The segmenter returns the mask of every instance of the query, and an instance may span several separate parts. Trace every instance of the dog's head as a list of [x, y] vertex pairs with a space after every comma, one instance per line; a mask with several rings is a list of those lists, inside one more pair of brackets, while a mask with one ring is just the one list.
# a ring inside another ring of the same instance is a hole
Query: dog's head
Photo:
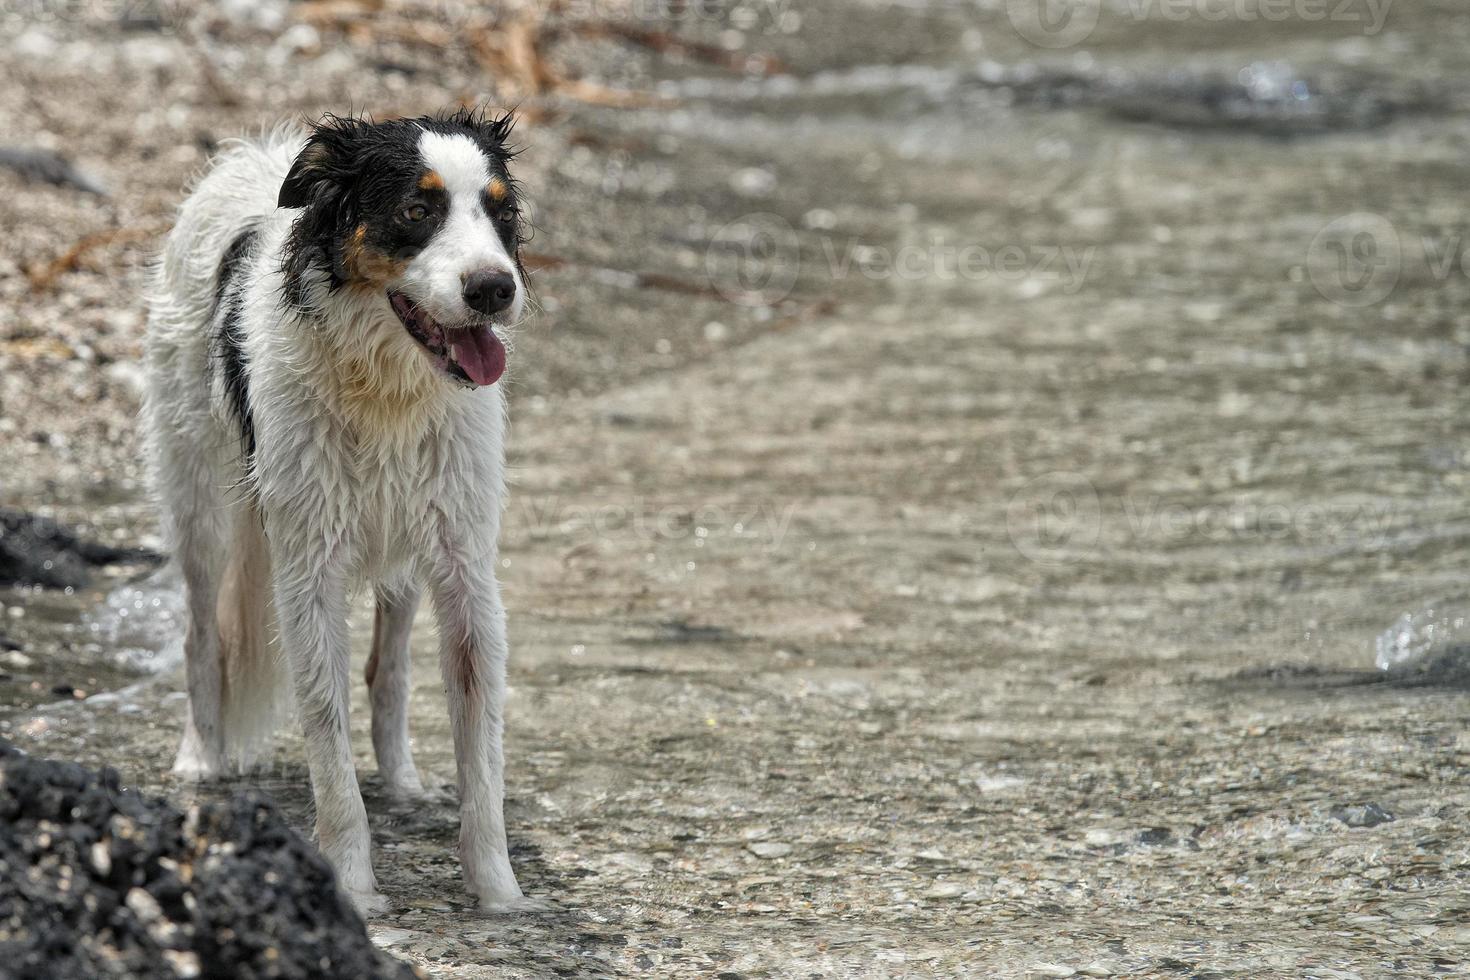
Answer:
[[518, 320], [524, 303], [525, 279], [519, 256], [523, 221], [508, 166], [514, 154], [506, 143], [513, 120], [463, 109], [447, 116], [374, 122], [328, 115], [315, 126], [280, 188], [278, 206], [303, 209], [293, 225], [283, 262], [288, 298], [302, 310], [319, 309], [336, 291], [349, 290], [390, 310], [445, 375], [470, 387], [493, 384], [505, 372], [505, 339], [495, 333]]

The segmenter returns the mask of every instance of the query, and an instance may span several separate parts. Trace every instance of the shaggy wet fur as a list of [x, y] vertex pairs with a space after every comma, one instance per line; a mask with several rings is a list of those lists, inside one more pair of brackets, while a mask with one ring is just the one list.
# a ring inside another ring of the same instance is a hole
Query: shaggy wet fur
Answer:
[[349, 745], [348, 593], [358, 583], [374, 587], [378, 608], [369, 675], [377, 763], [391, 791], [409, 797], [425, 792], [409, 751], [407, 716], [409, 636], [422, 591], [430, 594], [437, 615], [462, 806], [460, 852], [468, 887], [488, 906], [523, 902], [507, 854], [503, 813], [502, 718], [508, 641], [494, 565], [504, 490], [505, 401], [499, 379], [506, 365], [508, 335], [522, 313], [526, 279], [518, 257], [522, 223], [507, 141], [510, 121], [462, 111], [447, 116], [385, 122], [329, 117], [307, 132], [287, 130], [227, 147], [182, 207], [154, 280], [146, 352], [149, 383], [146, 418], [167, 528], [185, 581], [190, 619], [186, 639], [189, 716], [175, 770], [207, 778], [261, 759], [293, 690], [317, 805], [317, 837], [347, 893], [364, 913], [379, 910], [367, 823]]

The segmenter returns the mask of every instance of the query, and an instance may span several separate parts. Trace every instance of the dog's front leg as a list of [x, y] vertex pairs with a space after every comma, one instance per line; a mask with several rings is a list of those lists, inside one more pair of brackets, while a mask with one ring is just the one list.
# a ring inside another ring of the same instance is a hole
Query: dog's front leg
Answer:
[[301, 548], [301, 553], [276, 559], [276, 601], [282, 639], [290, 659], [316, 808], [319, 846], [336, 870], [340, 886], [364, 916], [385, 910], [387, 900], [377, 893], [371, 861], [369, 828], [356, 777], [349, 736], [349, 654], [345, 573], [338, 562]]
[[461, 805], [460, 858], [468, 887], [484, 908], [505, 909], [526, 905], [509, 861], [503, 811], [504, 773], [502, 742], [507, 653], [505, 617], [494, 572], [494, 551], [484, 558], [464, 558], [452, 542], [446, 539], [431, 583], [441, 634], [441, 669], [449, 703]]

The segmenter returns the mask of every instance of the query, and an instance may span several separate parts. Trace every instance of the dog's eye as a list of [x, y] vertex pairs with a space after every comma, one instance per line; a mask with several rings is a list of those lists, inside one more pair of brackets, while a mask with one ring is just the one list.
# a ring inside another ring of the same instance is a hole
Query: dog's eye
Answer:
[[496, 216], [496, 220], [504, 224], [512, 224], [516, 219], [516, 210], [511, 207], [507, 207], [500, 210]]
[[422, 220], [428, 216], [428, 210], [423, 204], [416, 204], [406, 209], [403, 213], [403, 217], [410, 222], [417, 222]]

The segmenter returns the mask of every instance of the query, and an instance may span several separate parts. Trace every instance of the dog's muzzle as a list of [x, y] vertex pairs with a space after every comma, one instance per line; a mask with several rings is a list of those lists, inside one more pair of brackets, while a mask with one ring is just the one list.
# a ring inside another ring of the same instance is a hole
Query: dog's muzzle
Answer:
[[[403, 293], [389, 292], [388, 297], [391, 305], [407, 331], [434, 359], [438, 367], [452, 378], [470, 386], [486, 386], [497, 382], [505, 371], [507, 358], [504, 344], [488, 323], [474, 323], [457, 327], [445, 327]], [[514, 284], [512, 280], [511, 300], [514, 296]]]

